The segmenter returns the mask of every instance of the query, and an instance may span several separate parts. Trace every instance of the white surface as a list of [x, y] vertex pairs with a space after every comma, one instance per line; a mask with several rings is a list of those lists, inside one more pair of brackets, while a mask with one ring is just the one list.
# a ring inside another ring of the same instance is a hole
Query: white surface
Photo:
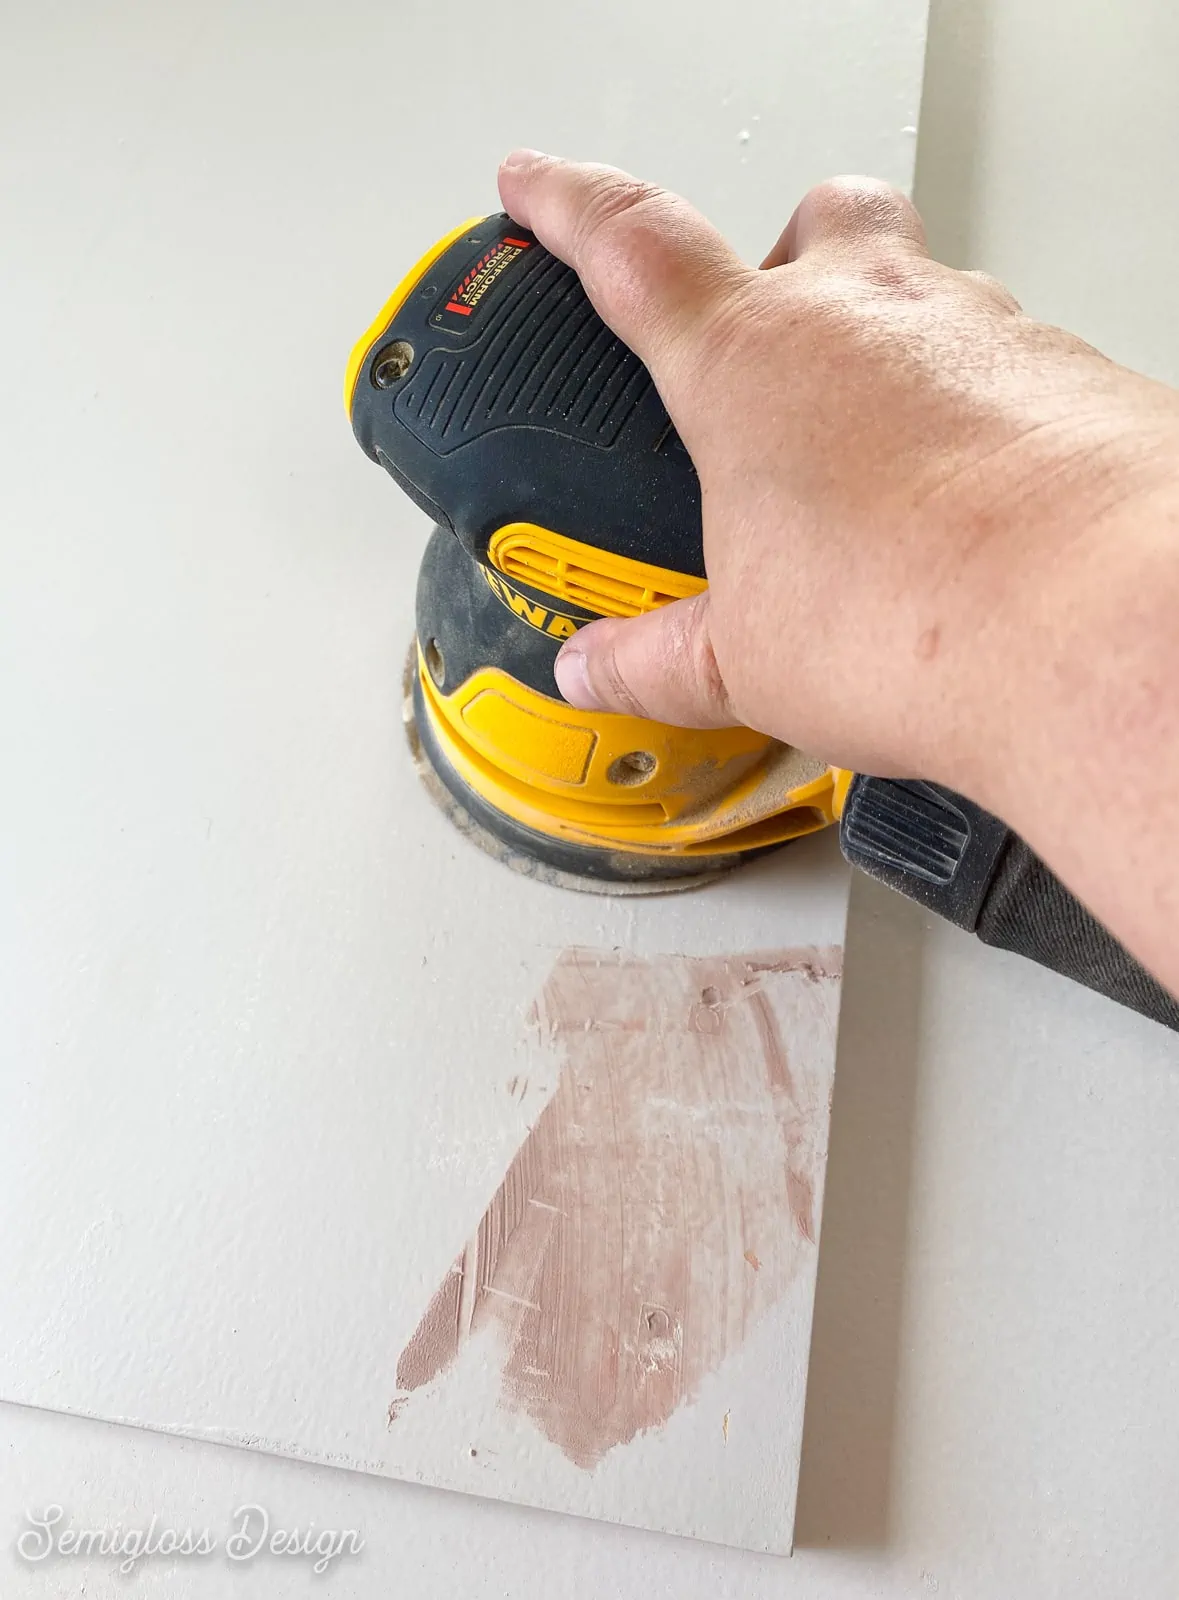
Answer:
[[1167, 0], [1131, 0], [1113, 7], [1101, 0], [1042, 0], [1025, 7], [1012, 0], [939, 0], [933, 8], [916, 189], [935, 254], [954, 265], [981, 267], [1006, 281], [1032, 315], [1076, 331], [1119, 362], [1179, 385], [1179, 320], [1176, 315], [1176, 263], [1179, 259], [1179, 207], [1175, 199], [1179, 153], [1179, 96], [1175, 93], [1179, 45], [1179, 10]]
[[[872, 165], [908, 182], [924, 26], [924, 0], [906, 0], [902, 25], [875, 0], [800, 7], [786, 20], [769, 0], [747, 0], [724, 19], [621, 4], [448, 13], [423, 5], [157, 7], [125, 1], [41, 7], [12, 19], [3, 66], [4, 396], [1, 485], [6, 737], [18, 759], [5, 790], [0, 1197], [6, 1272], [0, 1307], [0, 1395], [13, 1399], [365, 1468], [602, 1510], [601, 1495], [566, 1496], [551, 1461], [521, 1447], [514, 1477], [462, 1460], [444, 1471], [387, 1422], [397, 1356], [538, 1110], [504, 1090], [525, 1061], [525, 1016], [558, 953], [569, 944], [686, 955], [842, 943], [847, 881], [831, 839], [809, 843], [707, 894], [616, 902], [555, 892], [511, 876], [456, 837], [416, 784], [399, 730], [400, 688], [423, 520], [355, 448], [338, 397], [346, 352], [406, 266], [456, 219], [494, 203], [494, 161], [517, 140], [611, 157], [687, 190], [755, 257], [777, 235], [785, 200], [833, 165]], [[724, 1523], [691, 1512], [712, 1490], [719, 1421], [708, 1410], [708, 1452], [681, 1436], [676, 1467], [651, 1462], [649, 1495], [632, 1465], [629, 1516], [726, 1535]], [[737, 1396], [763, 1390], [797, 1419], [804, 1344], [747, 1352], [730, 1375]], [[726, 1492], [770, 1503], [783, 1479], [766, 1450], [760, 1471]]]
[[[801, 1489], [798, 1553], [789, 1564], [423, 1490], [392, 1482], [5, 1407], [0, 1502], [11, 1590], [22, 1595], [220, 1595], [261, 1579], [268, 1594], [512, 1597], [597, 1596], [829, 1600], [1046, 1597], [1161, 1600], [1179, 1589], [1177, 1353], [1179, 1048], [1162, 1031], [936, 925], [867, 884], [855, 888]], [[1173, 380], [1179, 378], [1179, 338], [1172, 307], [1175, 212], [1165, 187], [1148, 194], [1179, 147], [1173, 10], [1142, 0], [1120, 7], [965, 0], [941, 8], [931, 48], [919, 197], [942, 248], [967, 240], [972, 264], [1006, 272], [1031, 306]], [[303, 1564], [270, 1559], [264, 1576], [225, 1563], [143, 1567], [132, 1591], [100, 1561], [21, 1570], [10, 1553], [26, 1505], [63, 1500], [83, 1526], [162, 1515], [223, 1533], [242, 1499], [263, 1500], [286, 1525], [361, 1526], [368, 1548], [312, 1587]], [[861, 149], [832, 147], [830, 168], [875, 165]], [[711, 112], [720, 83], [700, 88], [695, 113]], [[985, 57], [972, 48], [982, 15]], [[547, 142], [525, 126], [511, 136]], [[373, 487], [372, 523], [384, 515]]]
[[[844, 1006], [795, 1557], [785, 1562], [342, 1472], [11, 1407], [3, 1408], [5, 1450], [0, 1455], [1, 1570], [21, 1596], [143, 1596], [288, 1595], [545, 1600], [619, 1595], [627, 1600], [928, 1600], [932, 1594], [963, 1600], [1170, 1600], [1179, 1578], [1174, 1510], [1177, 1458], [1175, 1307], [1179, 1228], [1174, 1130], [1179, 1113], [1179, 1063], [1173, 1039], [1004, 956], [990, 956], [883, 891], [860, 885], [848, 956], [854, 974]], [[145, 1526], [155, 1510], [162, 1525], [208, 1527], [222, 1548], [204, 1561], [143, 1563], [131, 1591], [107, 1561], [59, 1560], [22, 1568], [12, 1551], [28, 1505], [39, 1511], [62, 1503], [80, 1527]], [[313, 1583], [304, 1560], [272, 1557], [234, 1566], [222, 1546], [244, 1501], [265, 1504], [276, 1526], [361, 1531], [367, 1547]]]

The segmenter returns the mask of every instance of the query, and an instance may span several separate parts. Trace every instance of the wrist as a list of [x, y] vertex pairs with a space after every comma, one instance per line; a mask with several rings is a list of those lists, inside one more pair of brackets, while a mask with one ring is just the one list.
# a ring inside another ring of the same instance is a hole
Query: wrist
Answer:
[[1091, 447], [1084, 471], [1057, 475], [1057, 494], [1048, 473], [1042, 498], [1054, 503], [1035, 520], [1022, 519], [988, 618], [980, 623], [967, 703], [975, 709], [966, 719], [976, 736], [950, 749], [957, 785], [1042, 848], [1051, 817], [1077, 802], [1094, 810], [1099, 795], [1108, 802], [1150, 762], [1152, 751], [1179, 741], [1179, 415], [1168, 424]]

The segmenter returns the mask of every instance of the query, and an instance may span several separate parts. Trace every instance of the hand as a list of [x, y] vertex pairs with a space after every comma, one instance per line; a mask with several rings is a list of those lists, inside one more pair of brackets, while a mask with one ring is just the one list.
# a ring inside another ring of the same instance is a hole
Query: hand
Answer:
[[571, 702], [694, 727], [743, 722], [847, 767], [939, 779], [996, 806], [988, 775], [1014, 759], [1008, 744], [1043, 663], [1058, 653], [1073, 599], [1050, 605], [1059, 572], [1109, 512], [1152, 478], [1161, 435], [1174, 439], [1175, 407], [1171, 392], [1123, 370], [1074, 337], [1026, 318], [1005, 288], [982, 275], [953, 271], [929, 259], [919, 215], [902, 195], [874, 180], [838, 179], [808, 193], [759, 272], [742, 263], [713, 227], [681, 199], [613, 170], [519, 152], [500, 169], [500, 190], [506, 209], [578, 272], [599, 314], [645, 361], [701, 476], [707, 592], [632, 621], [600, 620], [580, 630], [557, 659], [558, 684]]

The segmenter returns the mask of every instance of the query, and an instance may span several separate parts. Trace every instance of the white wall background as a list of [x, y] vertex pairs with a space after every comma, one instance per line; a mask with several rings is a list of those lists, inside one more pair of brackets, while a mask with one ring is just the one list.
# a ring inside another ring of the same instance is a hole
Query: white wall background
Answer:
[[[94, 1521], [162, 1507], [177, 1520], [222, 1522], [239, 1498], [263, 1499], [318, 1525], [360, 1522], [369, 1542], [364, 1556], [316, 1589], [323, 1595], [578, 1597], [807, 1598], [1161, 1600], [1179, 1591], [1179, 1163], [1179, 1057], [1174, 1040], [1057, 980], [980, 948], [866, 884], [857, 888], [853, 917], [800, 1508], [801, 1549], [790, 1566], [281, 1461], [7, 1408], [0, 1452], [0, 1542], [24, 1502], [68, 1497]], [[917, 189], [939, 254], [1004, 276], [1031, 311], [1073, 327], [1116, 357], [1179, 382], [1176, 263], [1179, 258], [1179, 19], [1169, 0], [939, 0], [935, 8]], [[5, 1588], [22, 1595], [127, 1594], [103, 1565], [69, 1564], [30, 1576], [2, 1556]], [[177, 1596], [229, 1592], [223, 1573], [155, 1568], [135, 1580], [138, 1593]], [[304, 1571], [272, 1562], [263, 1582], [272, 1597], [308, 1593]], [[766, 201], [770, 216], [787, 210], [793, 195]], [[420, 217], [424, 237], [449, 219]]]
[[1030, 313], [1073, 330], [1118, 360], [1172, 383], [1179, 383], [1179, 9], [1169, 0], [933, 0], [916, 183], [935, 254], [953, 265], [983, 268], [1006, 280]]

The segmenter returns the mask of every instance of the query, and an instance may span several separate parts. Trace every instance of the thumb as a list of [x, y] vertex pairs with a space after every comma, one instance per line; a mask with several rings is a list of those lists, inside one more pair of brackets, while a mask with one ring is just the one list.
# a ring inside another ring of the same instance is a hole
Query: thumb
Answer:
[[734, 714], [712, 644], [710, 595], [708, 591], [631, 619], [603, 619], [582, 627], [562, 648], [553, 667], [557, 685], [567, 702], [580, 709], [624, 714], [684, 727], [720, 727], [737, 725], [740, 719]]

